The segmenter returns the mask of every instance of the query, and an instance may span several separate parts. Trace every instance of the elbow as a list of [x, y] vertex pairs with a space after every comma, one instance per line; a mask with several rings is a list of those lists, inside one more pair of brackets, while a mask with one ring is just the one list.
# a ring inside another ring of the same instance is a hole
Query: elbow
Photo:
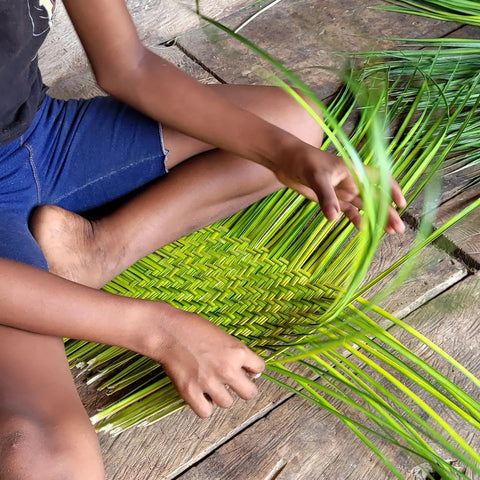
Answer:
[[109, 71], [99, 73], [95, 72], [95, 77], [97, 85], [105, 92], [110, 95], [122, 100], [125, 96], [126, 92], [132, 93], [131, 85], [132, 81], [129, 74], [128, 76], [125, 71], [118, 74], [113, 73]]
[[113, 95], [112, 91], [111, 90], [111, 84], [113, 83], [110, 79], [110, 75], [106, 72], [100, 72], [94, 71], [94, 74], [97, 85], [104, 91], [109, 95]]
[[113, 62], [110, 64], [94, 68], [94, 74], [98, 86], [108, 94], [123, 100], [132, 98], [132, 95], [135, 95], [136, 88], [139, 83], [142, 73], [145, 57], [148, 50], [143, 49], [128, 60], [123, 60], [119, 62]]

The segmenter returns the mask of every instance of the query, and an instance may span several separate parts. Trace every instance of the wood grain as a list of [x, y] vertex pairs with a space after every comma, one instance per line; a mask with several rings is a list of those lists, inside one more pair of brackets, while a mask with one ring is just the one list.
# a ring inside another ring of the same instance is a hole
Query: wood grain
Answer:
[[[83, 59], [75, 67], [71, 72], [59, 72], [55, 63], [47, 61], [42, 62], [42, 73], [44, 82], [49, 86], [48, 94], [53, 97], [62, 99], [77, 98], [90, 98], [96, 95], [106, 95], [97, 85], [87, 60]], [[219, 83], [216, 79], [176, 47], [174, 46], [167, 47], [163, 46], [149, 48], [151, 50], [179, 68], [202, 83]]]
[[[389, 295], [379, 302], [374, 302], [399, 318], [403, 318], [427, 301], [436, 296], [466, 276], [466, 268], [457, 261], [451, 258], [435, 246], [429, 246], [407, 264], [407, 277], [399, 284], [397, 278], [399, 271], [393, 272], [364, 294], [367, 299], [375, 299], [378, 294], [382, 298], [387, 294]], [[379, 251], [376, 256], [373, 264], [366, 277], [365, 284], [385, 270], [413, 247], [416, 235], [413, 230], [408, 229], [406, 234], [397, 236], [386, 236], [383, 240]]]
[[[71, 72], [67, 71], [59, 72], [55, 63], [44, 60], [41, 65], [44, 82], [50, 86], [48, 93], [53, 97], [62, 99], [77, 98], [88, 98], [98, 95], [102, 95], [105, 93], [97, 86], [89, 65], [86, 59], [82, 59]], [[187, 56], [175, 46], [157, 46], [150, 49], [202, 83], [218, 83], [216, 79]]]
[[[475, 270], [480, 269], [480, 208], [477, 208], [466, 217], [461, 220], [443, 234], [450, 244], [445, 247], [457, 250], [456, 253], [468, 266]], [[475, 186], [469, 188], [460, 194], [455, 196], [440, 206], [434, 226], [438, 227], [451, 218], [480, 197], [480, 183]], [[480, 180], [480, 167], [477, 175]]]

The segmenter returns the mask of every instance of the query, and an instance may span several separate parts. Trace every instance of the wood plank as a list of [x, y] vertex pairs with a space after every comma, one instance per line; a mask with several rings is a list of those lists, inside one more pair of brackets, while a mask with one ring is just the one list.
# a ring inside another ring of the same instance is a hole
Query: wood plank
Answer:
[[446, 36], [452, 38], [475, 39], [480, 39], [480, 30], [478, 26], [468, 25], [464, 25], [459, 28], [452, 31], [452, 32]]
[[[156, 46], [202, 24], [194, 12], [195, 0], [182, 1], [174, 0], [127, 0], [126, 2], [136, 26], [142, 42], [149, 47]], [[52, 29], [39, 53], [39, 58], [45, 82], [49, 85], [58, 81], [63, 77], [70, 79], [76, 74], [80, 75], [78, 82], [85, 81], [90, 84], [90, 77], [85, 73], [87, 69], [87, 61], [83, 50], [62, 3], [58, 1]], [[202, 11], [215, 18], [221, 18], [251, 3], [251, 0], [201, 0], [200, 5]], [[75, 94], [80, 87], [75, 87]], [[79, 92], [83, 94], [84, 88]]]
[[[237, 400], [235, 405], [228, 411], [217, 410], [209, 420], [199, 420], [189, 409], [178, 412], [150, 427], [143, 429], [132, 429], [115, 438], [104, 434], [99, 435], [105, 458], [108, 478], [118, 480], [171, 479], [195, 463], [226, 442], [258, 419], [264, 417], [278, 405], [291, 396], [289, 392], [272, 384], [263, 378], [258, 383], [261, 394], [257, 399], [247, 403]], [[433, 247], [428, 247], [422, 257], [422, 267], [415, 273], [417, 282], [413, 277], [399, 294], [386, 301], [387, 306], [398, 309], [399, 313], [409, 311], [438, 294], [438, 285], [445, 289], [466, 275], [466, 270], [457, 262], [453, 262], [442, 252]], [[392, 236], [385, 239], [372, 268], [372, 275], [381, 271], [393, 261], [408, 251], [414, 240], [414, 232], [408, 231], [404, 236]], [[89, 401], [89, 412], [93, 414], [95, 406]], [[244, 454], [239, 451], [239, 458]]]
[[[441, 188], [438, 196], [435, 200], [436, 218], [434, 225], [437, 227], [457, 213], [463, 208], [467, 206], [466, 200], [474, 201], [480, 195], [480, 189], [478, 185], [472, 185], [472, 180], [480, 178], [480, 163], [472, 164], [464, 167], [461, 171], [456, 171], [454, 167], [450, 167], [447, 165], [439, 172], [441, 176]], [[425, 194], [423, 191], [409, 207], [407, 211], [407, 216], [410, 217], [410, 223], [418, 224], [420, 220], [425, 213], [431, 213], [431, 208], [426, 210], [425, 205]]]
[[[385, 47], [392, 42], [375, 40], [379, 37], [418, 37], [441, 36], [453, 30], [457, 26], [445, 22], [369, 9], [373, 5], [381, 4], [382, 0], [327, 0], [320, 2], [313, 0], [291, 0], [281, 2], [265, 12], [239, 32], [278, 59], [297, 74], [320, 98], [325, 99], [338, 88], [339, 80], [329, 69], [340, 71], [345, 60], [341, 52]], [[210, 26], [201, 30], [190, 32], [178, 39], [180, 45], [228, 83], [255, 84], [269, 83], [255, 73], [258, 66], [269, 68], [268, 64], [237, 41]], [[249, 16], [265, 5], [261, 4], [243, 10], [222, 20], [229, 28], [236, 28]]]
[[[395, 477], [386, 467], [343, 423], [327, 412], [297, 397], [285, 402], [268, 416], [247, 429], [181, 476], [180, 480], [255, 479], [299, 480], [324, 479], [358, 479], [383, 480]], [[476, 275], [463, 281], [409, 316], [408, 322], [449, 353], [475, 374], [480, 375], [480, 358], [478, 354], [480, 339], [480, 276]], [[431, 358], [431, 352], [423, 346], [415, 342], [404, 331], [393, 328], [397, 338], [432, 364], [465, 390], [478, 397], [479, 393], [465, 377], [445, 363]], [[383, 444], [381, 450], [391, 460], [404, 476], [408, 476], [418, 462], [397, 451], [388, 444]], [[480, 435], [469, 426], [446, 414], [444, 418], [452, 423], [476, 451], [480, 451]], [[354, 418], [356, 413], [348, 411]]]
[[[412, 260], [408, 267], [408, 273], [406, 279], [400, 284], [396, 283], [398, 272], [392, 273], [363, 295], [368, 299], [374, 299], [377, 294], [384, 299], [379, 302], [375, 301], [378, 305], [399, 318], [403, 318], [465, 277], [467, 273], [466, 268], [461, 264], [447, 255], [435, 246], [430, 246], [424, 250]], [[374, 278], [380, 272], [385, 270], [405, 252], [409, 251], [414, 243], [414, 232], [410, 230], [406, 235], [396, 236], [386, 236], [382, 242], [381, 249], [375, 260], [374, 264], [366, 276], [365, 284]], [[385, 299], [384, 296], [387, 292], [391, 292]]]
[[[150, 47], [172, 39], [188, 31], [199, 27], [204, 24], [195, 12], [196, 0], [127, 0], [127, 5], [137, 26], [140, 38]], [[206, 15], [218, 19], [223, 18], [251, 4], [253, 0], [199, 0], [198, 4], [201, 12]]]

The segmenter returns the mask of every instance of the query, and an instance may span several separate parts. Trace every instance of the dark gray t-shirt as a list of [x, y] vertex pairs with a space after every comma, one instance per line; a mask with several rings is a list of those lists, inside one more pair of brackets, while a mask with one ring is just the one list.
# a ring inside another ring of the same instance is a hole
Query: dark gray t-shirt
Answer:
[[5, 145], [22, 135], [29, 127], [37, 110], [43, 99], [45, 90], [38, 67], [37, 53], [50, 28], [50, 24], [55, 5], [55, 0], [0, 0], [0, 146]]

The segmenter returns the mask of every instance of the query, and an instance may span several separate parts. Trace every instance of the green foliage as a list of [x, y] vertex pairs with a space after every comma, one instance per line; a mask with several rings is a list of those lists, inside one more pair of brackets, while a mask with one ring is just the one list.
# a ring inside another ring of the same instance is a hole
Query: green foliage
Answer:
[[480, 4], [474, 0], [385, 0], [393, 6], [380, 6], [376, 8], [397, 12], [419, 15], [431, 18], [473, 25], [480, 26]]

